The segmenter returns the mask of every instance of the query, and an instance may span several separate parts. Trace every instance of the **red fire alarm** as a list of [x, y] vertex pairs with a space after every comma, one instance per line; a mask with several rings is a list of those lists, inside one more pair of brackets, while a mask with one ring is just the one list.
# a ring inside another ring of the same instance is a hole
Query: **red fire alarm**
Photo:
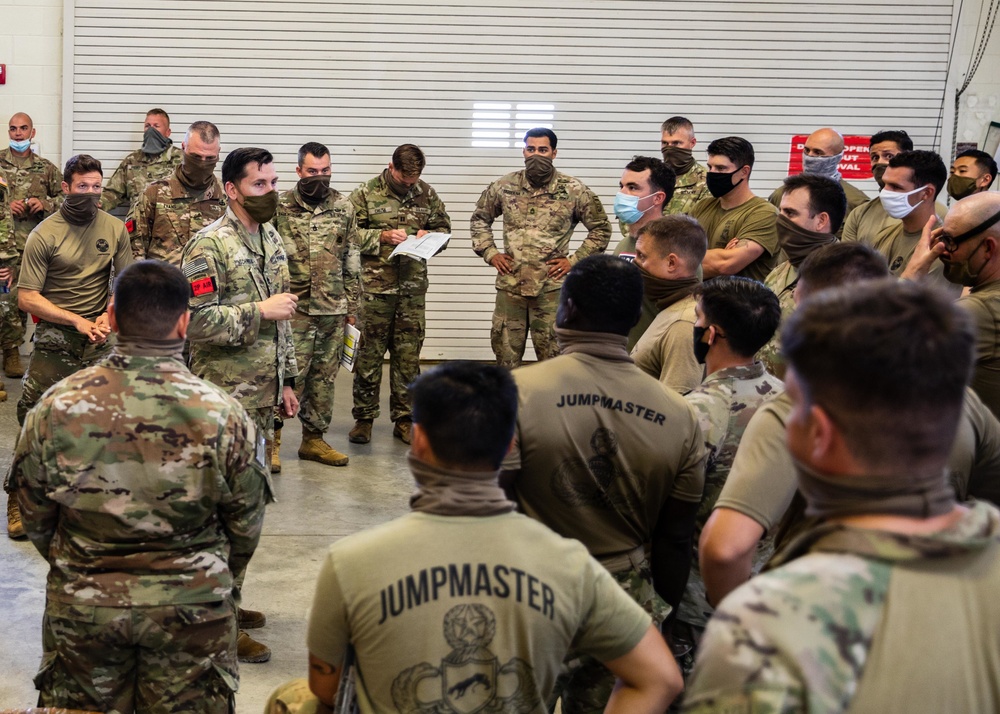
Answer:
[[0, 64], [0, 85], [4, 85], [6, 82], [6, 64]]

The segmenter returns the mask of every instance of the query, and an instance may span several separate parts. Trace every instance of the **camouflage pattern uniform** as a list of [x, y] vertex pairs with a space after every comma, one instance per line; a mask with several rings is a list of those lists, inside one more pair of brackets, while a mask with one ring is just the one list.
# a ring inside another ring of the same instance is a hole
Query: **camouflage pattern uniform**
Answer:
[[773, 561], [777, 568], [753, 579], [726, 597], [708, 626], [684, 705], [685, 712], [836, 712], [997, 711], [1000, 706], [996, 685], [995, 663], [1000, 652], [999, 624], [995, 599], [1000, 577], [1000, 511], [979, 501], [951, 528], [930, 534], [908, 535], [826, 524], [802, 535]]
[[281, 195], [276, 223], [287, 253], [291, 290], [299, 299], [291, 324], [298, 368], [296, 390], [300, 403], [299, 418], [307, 430], [325, 434], [332, 419], [335, 379], [339, 370], [346, 318], [358, 316], [361, 293], [361, 266], [354, 204], [347, 197], [335, 190], [320, 204], [312, 206], [302, 200], [297, 187]]
[[180, 267], [183, 248], [194, 234], [223, 216], [226, 209], [225, 196], [221, 185], [215, 176], [207, 189], [194, 191], [188, 188], [179, 180], [176, 171], [169, 177], [151, 182], [137, 198], [126, 224], [129, 230], [133, 254], [137, 260], [146, 259], [161, 260]]
[[[599, 197], [577, 179], [557, 171], [548, 185], [536, 189], [531, 186], [523, 170], [508, 174], [495, 181], [482, 193], [471, 219], [473, 250], [488, 263], [499, 254], [491, 227], [496, 217], [503, 216], [503, 252], [512, 258], [511, 274], [496, 276], [497, 297], [491, 332], [491, 344], [499, 365], [513, 369], [521, 365], [529, 328], [538, 361], [559, 355], [559, 348], [554, 334], [555, 318], [562, 278], [549, 278], [547, 260], [564, 256], [573, 264], [586, 256], [604, 252], [611, 236], [611, 225]], [[582, 222], [589, 234], [573, 255], [569, 254], [569, 245], [575, 226]]]
[[[19, 255], [23, 252], [26, 240], [31, 231], [60, 206], [62, 201], [62, 172], [51, 162], [33, 153], [23, 158], [15, 157], [11, 148], [0, 150], [0, 171], [6, 174], [10, 192], [9, 201], [22, 200], [32, 197], [38, 198], [44, 206], [43, 212], [31, 214], [24, 218], [13, 217], [14, 234], [16, 249]], [[18, 295], [15, 270], [15, 283], [8, 293], [0, 295], [0, 320], [0, 351], [19, 347], [24, 342], [26, 315], [18, 308]], [[15, 268], [20, 268], [20, 258], [13, 264]]]
[[780, 380], [765, 371], [763, 364], [756, 362], [749, 366], [738, 366], [719, 370], [708, 376], [702, 385], [684, 397], [697, 415], [708, 455], [706, 467], [705, 489], [696, 520], [693, 541], [695, 549], [685, 594], [679, 607], [678, 624], [683, 623], [689, 627], [675, 628], [675, 634], [687, 634], [691, 651], [684, 669], [685, 676], [689, 673], [698, 639], [713, 611], [707, 600], [698, 562], [698, 541], [725, 483], [744, 432], [752, 416], [765, 401], [785, 390]]
[[428, 284], [426, 262], [403, 256], [388, 258], [396, 246], [380, 243], [380, 233], [386, 230], [403, 229], [410, 235], [420, 231], [451, 233], [451, 223], [444, 204], [432, 187], [420, 179], [401, 199], [388, 186], [385, 169], [382, 174], [360, 185], [349, 197], [356, 210], [363, 276], [362, 339], [354, 371], [353, 395], [355, 420], [373, 420], [379, 416], [379, 398], [383, 358], [388, 349], [390, 357], [390, 417], [394, 422], [411, 417], [407, 387], [419, 374], [419, 357], [425, 335], [425, 307]]
[[[676, 177], [674, 193], [670, 201], [664, 206], [663, 215], [684, 214], [690, 214], [691, 210], [696, 203], [709, 195], [706, 180], [707, 169], [696, 162], [692, 168], [686, 173]], [[619, 219], [618, 224], [622, 238], [615, 250], [615, 255], [625, 253], [634, 258], [635, 246], [635, 240], [630, 235], [628, 225]]]
[[257, 236], [251, 236], [232, 211], [228, 208], [224, 216], [199, 232], [184, 247], [181, 268], [192, 285], [191, 320], [188, 335], [191, 354], [191, 369], [198, 376], [224, 389], [246, 409], [269, 443], [273, 439], [273, 408], [280, 404], [284, 381], [297, 375], [293, 341], [289, 321], [264, 320], [257, 303], [275, 294], [290, 292], [287, 260], [281, 237], [270, 223], [261, 224]]
[[123, 344], [103, 363], [81, 370], [58, 385], [28, 414], [14, 457], [12, 476], [29, 538], [49, 563], [41, 666], [35, 681], [42, 705], [104, 711], [231, 712], [238, 682], [235, 611], [231, 594], [234, 578], [244, 571], [257, 544], [269, 492], [256, 430], [239, 404], [220, 389], [194, 377], [176, 356]]
[[[4, 172], [0, 168], [0, 267], [16, 268], [20, 261], [20, 252], [17, 248], [14, 236], [13, 216], [10, 209], [11, 195], [11, 188]], [[18, 346], [23, 335], [20, 324], [20, 313], [15, 303], [8, 299], [6, 293], [0, 293], [0, 346]], [[6, 400], [6, 393], [1, 386], [0, 391], [3, 395], [1, 401]], [[6, 290], [7, 294], [16, 284], [16, 274], [15, 280], [10, 289]]]
[[[778, 298], [781, 311], [781, 317], [779, 325], [783, 325], [795, 310], [794, 293], [798, 278], [798, 272], [791, 262], [786, 260], [771, 271], [763, 282]], [[764, 365], [768, 372], [780, 379], [784, 378], [786, 365], [780, 351], [781, 341], [781, 331], [779, 327], [769, 342], [755, 355]]]
[[156, 155], [145, 154], [140, 148], [132, 152], [124, 158], [106, 184], [102, 193], [101, 208], [109, 212], [125, 203], [130, 210], [140, 198], [148, 185], [154, 181], [169, 178], [181, 163], [183, 155], [182, 151], [174, 146], [169, 146], [165, 151]]

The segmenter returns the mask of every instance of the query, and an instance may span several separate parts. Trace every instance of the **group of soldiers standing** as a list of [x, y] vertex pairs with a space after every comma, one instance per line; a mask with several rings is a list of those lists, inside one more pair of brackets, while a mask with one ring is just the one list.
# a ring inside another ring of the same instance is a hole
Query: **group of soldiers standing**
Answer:
[[[947, 191], [959, 202], [937, 227], [948, 170], [939, 156], [914, 149], [905, 131], [878, 132], [871, 139], [872, 170], [883, 191], [871, 201], [839, 175], [844, 139], [831, 128], [818, 129], [805, 143], [804, 169], [765, 199], [751, 192], [754, 146], [736, 135], [711, 141], [706, 168], [694, 159], [694, 125], [676, 116], [661, 125], [661, 159], [636, 155], [624, 168], [613, 207], [624, 239], [606, 256], [612, 226], [599, 197], [581, 182], [556, 170], [557, 136], [547, 128], [530, 129], [524, 137], [524, 167], [489, 184], [471, 216], [472, 248], [498, 274], [491, 336], [497, 367], [453, 363], [419, 376], [428, 280], [426, 262], [390, 255], [407, 237], [452, 230], [443, 201], [421, 177], [427, 159], [415, 144], [397, 146], [385, 170], [346, 196], [332, 187], [329, 148], [311, 141], [298, 150], [295, 187], [279, 194], [271, 152], [246, 146], [229, 152], [216, 179], [222, 137], [212, 122], [195, 121], [175, 148], [166, 111], [152, 108], [145, 118], [143, 142], [105, 182], [101, 163], [86, 154], [70, 158], [63, 172], [31, 152], [32, 120], [18, 113], [10, 121], [11, 147], [0, 154], [0, 279], [9, 287], [0, 332], [7, 375], [17, 372], [24, 311], [38, 323], [17, 412], [23, 428], [6, 485], [10, 536], [28, 535], [49, 562], [41, 704], [110, 710], [219, 711], [232, 708], [239, 662], [265, 662], [271, 651], [246, 632], [266, 624], [265, 614], [240, 607], [242, 585], [280, 462], [282, 420], [298, 416], [303, 426], [298, 458], [344, 467], [349, 457], [327, 443], [345, 329], [357, 325], [362, 335], [354, 373], [351, 443], [370, 442], [387, 351], [393, 435], [411, 447], [409, 462], [418, 486], [410, 517], [335, 545], [324, 562], [310, 624], [310, 679], [275, 692], [268, 711], [305, 714], [331, 706], [350, 647], [366, 677], [357, 694], [364, 710], [534, 710], [561, 697], [563, 711], [662, 711], [690, 681], [684, 705], [694, 711], [748, 711], [763, 697], [795, 709], [820, 680], [813, 662], [794, 684], [793, 667], [745, 650], [747, 638], [772, 632], [759, 614], [780, 602], [782, 576], [764, 580], [713, 620], [716, 605], [759, 570], [773, 548], [810, 532], [797, 554], [830, 536], [842, 553], [866, 556], [888, 546], [849, 529], [886, 514], [922, 520], [909, 534], [938, 526], [993, 535], [997, 513], [986, 505], [965, 513], [955, 503], [969, 496], [996, 500], [992, 467], [1000, 462], [998, 315], [991, 297], [1000, 281], [996, 163], [982, 152], [964, 152], [953, 163]], [[919, 335], [933, 349], [913, 364], [951, 355], [956, 373], [927, 383], [953, 424], [906, 428], [904, 437], [925, 443], [904, 459], [921, 483], [900, 486], [869, 421], [854, 426], [850, 399], [883, 416], [887, 399], [926, 417], [926, 404], [883, 384], [880, 368], [904, 371], [884, 349], [870, 349], [873, 374], [854, 374], [828, 356], [841, 354], [859, 371], [871, 336], [847, 324], [862, 314], [881, 330]], [[129, 663], [88, 665], [88, 641], [138, 646], [121, 612], [137, 607], [163, 630], [148, 692], [122, 686]], [[806, 623], [811, 641], [842, 676], [850, 664], [824, 631]], [[974, 316], [980, 340], [972, 351], [970, 318], [922, 283], [939, 286]], [[167, 610], [175, 606], [205, 633], [188, 641]], [[809, 531], [814, 516], [836, 520], [849, 535]], [[101, 577], [127, 554], [134, 560], [128, 578]], [[878, 477], [845, 497], [844, 478], [857, 473]], [[139, 532], [171, 547], [162, 553], [132, 541]], [[521, 367], [529, 332], [540, 363]], [[916, 538], [904, 545], [915, 559], [933, 548]], [[199, 681], [194, 663], [209, 657], [214, 675]], [[851, 626], [869, 638], [879, 612]], [[835, 298], [809, 302], [806, 296], [847, 285]], [[581, 222], [588, 234], [572, 254], [569, 240]], [[770, 673], [786, 690], [772, 693], [758, 671]], [[874, 582], [892, 565], [857, 570]], [[387, 554], [378, 574], [368, 568], [372, 553]], [[849, 698], [856, 682], [821, 696]], [[125, 223], [105, 212], [128, 204]], [[502, 246], [491, 229], [503, 217]]]

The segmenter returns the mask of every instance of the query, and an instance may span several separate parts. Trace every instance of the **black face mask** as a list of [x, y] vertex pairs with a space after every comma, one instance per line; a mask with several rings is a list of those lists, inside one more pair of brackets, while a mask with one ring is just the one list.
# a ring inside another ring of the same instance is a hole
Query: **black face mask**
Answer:
[[61, 213], [66, 221], [73, 225], [80, 226], [89, 225], [95, 218], [100, 204], [100, 194], [94, 193], [74, 193], [66, 196], [60, 208]]
[[889, 164], [876, 164], [872, 166], [872, 174], [878, 185], [880, 190], [884, 187], [883, 176]]
[[731, 179], [740, 169], [729, 173], [713, 172], [706, 173], [706, 184], [709, 191], [713, 197], [720, 198], [726, 195], [743, 182], [744, 178], [734, 184]]
[[303, 201], [312, 206], [316, 206], [328, 197], [331, 191], [330, 187], [331, 175], [314, 175], [304, 177], [300, 179], [297, 186]]
[[709, 328], [708, 327], [694, 326], [693, 330], [694, 340], [693, 348], [696, 359], [699, 364], [705, 364], [708, 352], [711, 346], [702, 340]]

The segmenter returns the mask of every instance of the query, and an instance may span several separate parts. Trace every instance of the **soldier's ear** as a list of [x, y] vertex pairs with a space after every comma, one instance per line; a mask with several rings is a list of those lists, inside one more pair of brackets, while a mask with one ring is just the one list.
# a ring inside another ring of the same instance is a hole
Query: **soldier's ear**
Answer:
[[179, 317], [175, 327], [175, 336], [181, 339], [185, 339], [187, 335], [190, 318], [190, 310], [185, 310], [183, 314]]
[[107, 309], [109, 321], [109, 324], [114, 333], [119, 333], [119, 327], [117, 321], [116, 313], [114, 307], [113, 297], [111, 301], [110, 301]]

